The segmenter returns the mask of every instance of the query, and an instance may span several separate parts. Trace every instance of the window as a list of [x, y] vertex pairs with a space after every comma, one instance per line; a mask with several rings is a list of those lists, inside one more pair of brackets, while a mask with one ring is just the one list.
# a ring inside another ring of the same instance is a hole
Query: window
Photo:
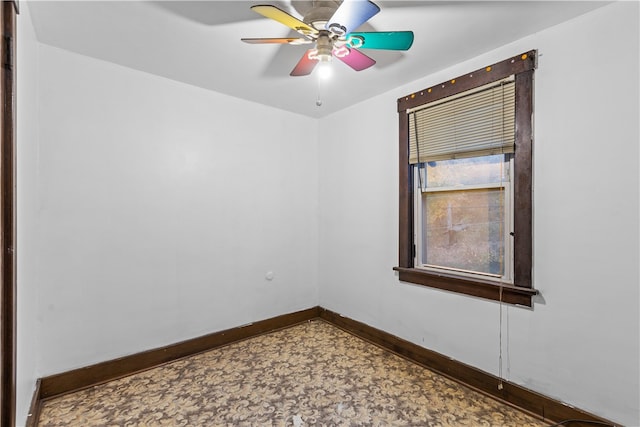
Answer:
[[414, 265], [429, 271], [447, 273], [457, 273], [462, 276], [482, 278], [503, 283], [512, 283], [512, 253], [511, 236], [513, 219], [511, 206], [512, 194], [510, 182], [511, 154], [502, 154], [431, 162], [419, 164], [416, 178], [414, 228], [416, 232], [416, 249]]
[[398, 104], [400, 131], [400, 236], [398, 273], [400, 280], [490, 299], [531, 306], [531, 297], [536, 293], [531, 284], [531, 248], [532, 82], [536, 51], [532, 51], [399, 99]]

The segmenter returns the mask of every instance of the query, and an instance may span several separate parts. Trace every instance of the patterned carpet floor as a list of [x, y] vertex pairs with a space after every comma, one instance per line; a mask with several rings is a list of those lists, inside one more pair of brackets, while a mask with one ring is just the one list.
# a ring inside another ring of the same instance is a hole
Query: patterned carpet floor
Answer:
[[41, 410], [39, 427], [70, 426], [320, 426], [545, 426], [543, 422], [528, 415], [421, 367], [324, 322], [317, 320], [243, 341], [174, 362], [140, 373], [46, 401]]

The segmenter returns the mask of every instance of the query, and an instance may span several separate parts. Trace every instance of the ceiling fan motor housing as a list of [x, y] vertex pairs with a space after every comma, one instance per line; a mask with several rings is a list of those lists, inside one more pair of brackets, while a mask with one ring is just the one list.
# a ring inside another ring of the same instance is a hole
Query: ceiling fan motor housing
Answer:
[[321, 62], [329, 62], [332, 56], [333, 44], [334, 44], [329, 32], [326, 30], [321, 30], [318, 36], [316, 47], [317, 51], [316, 58]]
[[324, 0], [317, 0], [313, 2], [313, 8], [304, 16], [303, 21], [318, 30], [324, 30], [326, 24], [336, 11], [342, 1]]

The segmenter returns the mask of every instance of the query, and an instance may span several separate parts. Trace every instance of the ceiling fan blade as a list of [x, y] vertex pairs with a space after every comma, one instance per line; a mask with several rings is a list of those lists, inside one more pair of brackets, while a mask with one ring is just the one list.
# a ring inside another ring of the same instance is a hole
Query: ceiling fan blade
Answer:
[[326, 29], [338, 35], [344, 35], [356, 29], [380, 11], [380, 7], [368, 0], [344, 0], [326, 25]]
[[251, 44], [289, 44], [293, 45], [306, 44], [312, 43], [312, 41], [308, 39], [302, 38], [242, 38], [241, 41]]
[[291, 72], [290, 75], [293, 76], [303, 76], [308, 75], [311, 73], [318, 63], [318, 60], [312, 59], [309, 58], [309, 54], [315, 49], [308, 49], [304, 54], [300, 60]]
[[347, 46], [354, 48], [373, 49], [396, 50], [408, 50], [411, 46], [414, 40], [414, 35], [412, 31], [396, 31], [392, 32], [354, 32], [347, 35]]
[[349, 49], [349, 54], [344, 56], [335, 56], [356, 71], [360, 71], [370, 67], [374, 65], [376, 61], [368, 56], [361, 52], [356, 49]]
[[279, 22], [287, 26], [304, 35], [313, 34], [317, 33], [317, 30], [284, 11], [272, 5], [256, 5], [251, 7], [252, 10], [266, 17]]

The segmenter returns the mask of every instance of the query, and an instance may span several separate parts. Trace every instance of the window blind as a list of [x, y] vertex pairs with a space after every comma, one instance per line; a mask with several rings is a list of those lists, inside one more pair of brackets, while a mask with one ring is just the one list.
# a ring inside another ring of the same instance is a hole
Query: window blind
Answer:
[[515, 83], [512, 77], [421, 106], [409, 112], [409, 164], [415, 164], [424, 162], [513, 152], [515, 148]]

